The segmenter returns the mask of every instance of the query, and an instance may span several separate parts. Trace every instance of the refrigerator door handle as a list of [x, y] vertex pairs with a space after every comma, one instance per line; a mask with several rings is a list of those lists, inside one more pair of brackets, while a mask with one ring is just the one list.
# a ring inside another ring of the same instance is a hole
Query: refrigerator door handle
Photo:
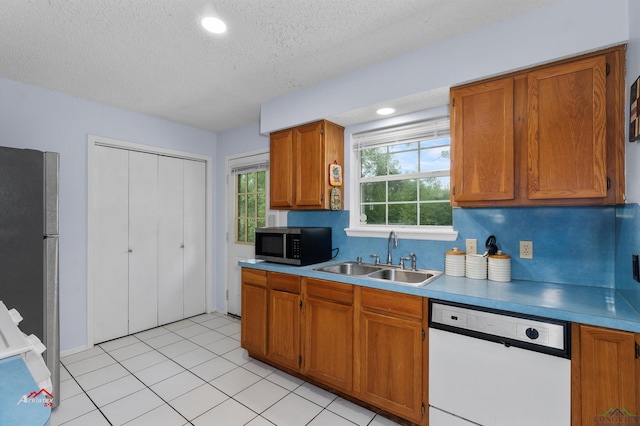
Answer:
[[59, 154], [54, 152], [44, 152], [44, 207], [45, 211], [44, 218], [44, 232], [45, 236], [59, 235]]
[[49, 237], [44, 239], [45, 274], [44, 293], [46, 296], [44, 310], [45, 308], [44, 316], [45, 322], [44, 327], [46, 331], [43, 342], [46, 347], [46, 350], [43, 356], [51, 374], [52, 388], [52, 393], [54, 396], [53, 407], [57, 407], [59, 403], [60, 393], [60, 347], [59, 324], [59, 239], [56, 237]]

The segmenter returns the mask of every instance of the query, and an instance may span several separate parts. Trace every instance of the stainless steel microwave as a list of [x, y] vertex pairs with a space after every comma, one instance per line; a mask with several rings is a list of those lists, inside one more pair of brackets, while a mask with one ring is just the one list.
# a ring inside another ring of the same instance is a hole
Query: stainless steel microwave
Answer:
[[255, 258], [272, 262], [296, 265], [306, 265], [328, 261], [332, 256], [331, 227], [271, 227], [269, 228], [255, 228]]

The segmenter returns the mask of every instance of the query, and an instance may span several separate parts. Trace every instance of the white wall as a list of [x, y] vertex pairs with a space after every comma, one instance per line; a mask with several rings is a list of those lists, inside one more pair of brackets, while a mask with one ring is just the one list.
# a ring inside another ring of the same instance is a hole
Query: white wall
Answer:
[[[59, 152], [61, 157], [60, 186], [60, 292], [61, 351], [66, 351], [84, 347], [87, 343], [87, 172], [87, 138], [90, 134], [175, 150], [185, 151], [209, 156], [216, 160], [216, 134], [165, 121], [0, 78], [0, 146], [6, 146]], [[217, 186], [214, 175], [214, 188]]]
[[260, 131], [264, 133], [331, 116], [384, 101], [430, 90], [470, 81], [609, 46], [626, 42], [630, 27], [629, 0], [561, 0], [550, 5], [511, 19], [441, 42], [406, 55], [365, 68], [273, 100], [262, 105]]

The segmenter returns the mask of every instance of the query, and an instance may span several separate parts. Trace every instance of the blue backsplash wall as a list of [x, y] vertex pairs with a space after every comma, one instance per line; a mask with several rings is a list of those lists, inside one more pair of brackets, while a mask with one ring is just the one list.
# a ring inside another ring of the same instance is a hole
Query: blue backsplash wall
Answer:
[[633, 279], [631, 258], [632, 260], [632, 254], [640, 254], [640, 205], [636, 204], [616, 206], [616, 251], [615, 266], [616, 288], [623, 296], [636, 310], [640, 311], [640, 284]]
[[[547, 207], [525, 208], [453, 208], [454, 229], [459, 233], [457, 241], [449, 242], [400, 239], [397, 248], [393, 249], [393, 260], [396, 264], [400, 257], [415, 251], [419, 268], [444, 270], [445, 251], [455, 246], [464, 250], [466, 238], [477, 239], [479, 253], [483, 248], [488, 235], [495, 235], [500, 250], [512, 256], [512, 279], [606, 287], [616, 287], [616, 272], [625, 268], [616, 262], [616, 250], [621, 251], [621, 245], [628, 250], [634, 250], [639, 246], [635, 231], [640, 225], [640, 207], [617, 208], [609, 207]], [[343, 229], [349, 226], [349, 211], [290, 211], [288, 215], [288, 226], [330, 226], [333, 230], [333, 245], [340, 249], [337, 258], [341, 260], [354, 260], [361, 255], [364, 261], [372, 261], [369, 254], [376, 253], [385, 259], [387, 251], [387, 238], [348, 237]], [[533, 240], [534, 259], [530, 260], [519, 259], [519, 240]], [[620, 233], [624, 233], [626, 237], [621, 238]]]

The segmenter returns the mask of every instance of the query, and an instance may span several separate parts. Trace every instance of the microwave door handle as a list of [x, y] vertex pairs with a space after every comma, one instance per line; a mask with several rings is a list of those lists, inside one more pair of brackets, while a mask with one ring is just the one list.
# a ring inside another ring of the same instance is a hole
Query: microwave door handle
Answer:
[[284, 233], [283, 236], [282, 240], [283, 244], [283, 248], [282, 252], [283, 254], [283, 258], [286, 259], [288, 258], [287, 247], [287, 242], [288, 234]]

